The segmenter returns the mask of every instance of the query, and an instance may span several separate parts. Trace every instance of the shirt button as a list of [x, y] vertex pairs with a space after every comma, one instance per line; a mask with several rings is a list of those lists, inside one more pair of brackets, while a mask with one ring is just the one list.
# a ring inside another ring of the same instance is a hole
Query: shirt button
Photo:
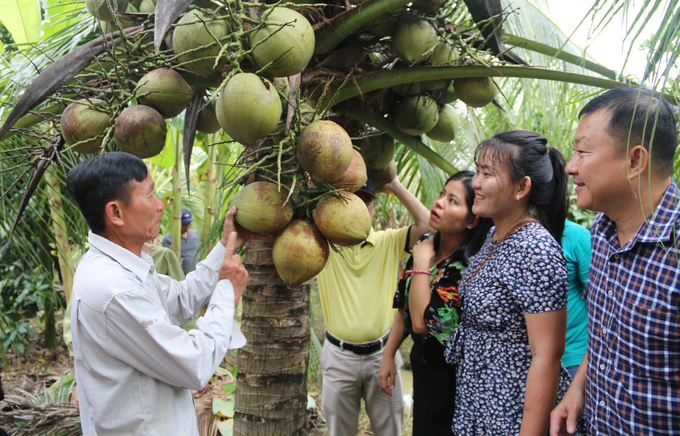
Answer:
[[611, 291], [608, 291], [608, 295], [611, 296], [613, 296], [613, 291], [609, 290]]
[[603, 328], [603, 330], [602, 330], [605, 335], [608, 333], [608, 329], [607, 328]]
[[600, 401], [599, 405], [602, 407], [606, 406], [605, 405], [605, 402], [604, 401]]
[[614, 257], [615, 260], [618, 260], [620, 256], [618, 255], [620, 254], [615, 254]]
[[606, 365], [602, 364], [600, 365], [600, 369], [604, 371], [605, 370], [605, 366]]

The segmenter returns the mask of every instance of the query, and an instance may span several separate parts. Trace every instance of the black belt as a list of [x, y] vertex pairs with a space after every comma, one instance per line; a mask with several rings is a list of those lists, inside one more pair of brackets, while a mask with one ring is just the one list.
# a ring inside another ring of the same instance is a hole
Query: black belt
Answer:
[[363, 343], [351, 343], [343, 341], [326, 331], [326, 339], [332, 344], [344, 350], [351, 351], [359, 355], [371, 354], [382, 349], [387, 342], [390, 334], [390, 330], [382, 337], [375, 341]]

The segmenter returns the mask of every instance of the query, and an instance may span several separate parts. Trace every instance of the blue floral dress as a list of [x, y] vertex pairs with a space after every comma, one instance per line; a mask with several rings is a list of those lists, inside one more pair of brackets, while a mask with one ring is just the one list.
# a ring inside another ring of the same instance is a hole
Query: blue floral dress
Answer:
[[[468, 283], [469, 279], [498, 242], [491, 239], [495, 228], [491, 229], [483, 246], [471, 261], [461, 280], [459, 292], [462, 311], [461, 321], [446, 350], [446, 361], [457, 366], [457, 392], [452, 430], [455, 435], [519, 435], [523, 414], [526, 379], [532, 359], [524, 315], [567, 308], [568, 283], [565, 258], [560, 246], [543, 226], [537, 223], [530, 223], [520, 228], [507, 237]], [[563, 366], [560, 371], [557, 402], [564, 396], [571, 379]]]

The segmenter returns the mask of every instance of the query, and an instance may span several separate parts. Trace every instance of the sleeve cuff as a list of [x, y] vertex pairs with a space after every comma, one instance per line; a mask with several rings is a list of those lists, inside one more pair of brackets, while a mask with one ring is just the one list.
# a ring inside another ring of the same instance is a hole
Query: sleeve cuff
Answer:
[[246, 344], [247, 340], [234, 321], [232, 328], [230, 341], [228, 349], [237, 349], [241, 348]]
[[226, 247], [223, 246], [221, 242], [218, 242], [205, 259], [201, 263], [205, 264], [213, 269], [219, 270], [225, 255], [226, 251]]

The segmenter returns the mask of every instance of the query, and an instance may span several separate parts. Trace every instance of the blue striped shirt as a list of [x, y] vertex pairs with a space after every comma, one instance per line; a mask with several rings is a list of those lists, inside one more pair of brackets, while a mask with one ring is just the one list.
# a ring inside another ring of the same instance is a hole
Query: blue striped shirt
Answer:
[[678, 239], [680, 232], [680, 195], [673, 179], [660, 204], [631, 240], [622, 247], [619, 245], [616, 224], [601, 213], [594, 223], [592, 237], [592, 263], [588, 281], [589, 341], [588, 350], [589, 354], [586, 390], [586, 412], [590, 435], [679, 435], [680, 430], [680, 250]]

